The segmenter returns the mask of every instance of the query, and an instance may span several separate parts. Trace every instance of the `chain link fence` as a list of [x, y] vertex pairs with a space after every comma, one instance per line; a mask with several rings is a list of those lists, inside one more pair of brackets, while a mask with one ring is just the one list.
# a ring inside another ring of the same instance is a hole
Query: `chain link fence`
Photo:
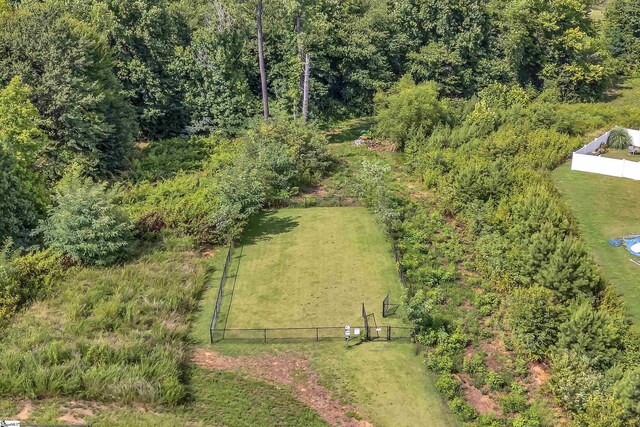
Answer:
[[[215, 341], [216, 325], [218, 320], [222, 302], [223, 296], [224, 287], [227, 279], [229, 267], [232, 258], [234, 247], [234, 242], [230, 241], [228, 250], [217, 295], [216, 302], [210, 326], [210, 341], [212, 345]], [[222, 333], [224, 336], [224, 329]]]
[[272, 204], [270, 207], [275, 208], [300, 208], [323, 207], [339, 207], [362, 206], [359, 200], [355, 198], [341, 195], [334, 195], [332, 196], [308, 196], [296, 197]]

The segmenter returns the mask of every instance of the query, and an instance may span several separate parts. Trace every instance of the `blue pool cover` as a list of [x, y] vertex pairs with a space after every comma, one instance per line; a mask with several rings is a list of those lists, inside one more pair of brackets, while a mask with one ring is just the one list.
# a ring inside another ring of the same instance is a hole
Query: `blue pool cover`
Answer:
[[635, 256], [639, 256], [640, 258], [640, 252], [635, 252], [631, 249], [635, 244], [640, 243], [640, 236], [636, 237], [619, 239], [615, 239], [609, 240], [609, 243], [613, 246], [619, 247], [620, 246], [625, 245], [630, 253]]

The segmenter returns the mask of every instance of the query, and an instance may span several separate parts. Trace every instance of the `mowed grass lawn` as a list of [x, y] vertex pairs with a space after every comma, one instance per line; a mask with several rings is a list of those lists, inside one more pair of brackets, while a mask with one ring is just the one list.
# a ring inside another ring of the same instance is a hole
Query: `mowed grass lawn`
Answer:
[[623, 247], [612, 247], [607, 240], [630, 234], [640, 234], [640, 223], [637, 216], [640, 211], [640, 182], [628, 179], [574, 171], [570, 171], [570, 165], [566, 164], [554, 171], [554, 177], [561, 192], [571, 205], [573, 213], [578, 221], [582, 237], [591, 250], [596, 262], [607, 279], [612, 282], [623, 296], [630, 314], [636, 321], [640, 319], [640, 268], [629, 261], [633, 256]]
[[[249, 226], [242, 245], [235, 253], [224, 301], [223, 312], [231, 306], [227, 327], [265, 327], [362, 325], [361, 304], [365, 303], [368, 311], [375, 313], [378, 324], [390, 325], [401, 324], [399, 314], [382, 320], [382, 300], [389, 290], [393, 301], [398, 303], [402, 292], [391, 249], [391, 243], [386, 237], [381, 225], [367, 209], [358, 207], [286, 209], [265, 213]], [[371, 342], [353, 345], [347, 351], [342, 341], [302, 341], [259, 343], [224, 339], [212, 347], [225, 355], [259, 357], [263, 354], [293, 353], [307, 357], [322, 383], [336, 399], [354, 406], [363, 417], [377, 426], [423, 426], [442, 427], [461, 425], [436, 390], [433, 378], [409, 341]], [[199, 317], [194, 325], [193, 338], [203, 346], [209, 343], [208, 329], [226, 250], [220, 250], [211, 261], [217, 270], [203, 300]]]
[[249, 227], [241, 243], [235, 251], [225, 292], [223, 312], [228, 313], [226, 328], [298, 327], [362, 325], [361, 304], [365, 303], [368, 313], [375, 313], [378, 324], [382, 322], [382, 301], [389, 291], [393, 302], [400, 302], [401, 288], [389, 241], [374, 216], [362, 207], [329, 208], [285, 209], [260, 215]]

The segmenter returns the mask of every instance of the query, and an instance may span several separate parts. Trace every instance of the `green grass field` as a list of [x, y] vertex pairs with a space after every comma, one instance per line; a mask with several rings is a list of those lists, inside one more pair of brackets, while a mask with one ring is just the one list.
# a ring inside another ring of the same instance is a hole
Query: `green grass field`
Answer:
[[391, 244], [372, 214], [362, 207], [337, 208], [285, 209], [260, 215], [250, 226], [243, 240], [236, 250], [231, 265], [231, 275], [227, 281], [223, 311], [227, 312], [226, 328], [298, 327], [362, 325], [361, 304], [365, 303], [368, 313], [375, 313], [378, 324], [382, 322], [381, 303], [388, 291], [393, 301], [400, 302], [401, 288], [391, 250]]
[[640, 224], [637, 219], [637, 213], [640, 208], [640, 182], [628, 179], [571, 171], [568, 163], [554, 171], [554, 177], [560, 190], [572, 207], [573, 213], [578, 221], [582, 237], [592, 252], [596, 262], [600, 267], [606, 278], [610, 280], [624, 297], [630, 314], [636, 321], [640, 319], [640, 268], [629, 261], [632, 256], [623, 248], [608, 245], [608, 240], [630, 234], [640, 234]]
[[[360, 309], [363, 301], [380, 324], [401, 325], [400, 315], [381, 319], [381, 302], [388, 291], [394, 301], [399, 302], [402, 291], [389, 242], [381, 226], [367, 209], [358, 207], [336, 208], [285, 209], [266, 213], [252, 223], [234, 257], [223, 309], [227, 310], [230, 303], [228, 327], [274, 326], [361, 325]], [[427, 425], [437, 427], [456, 426], [460, 424], [434, 388], [434, 379], [425, 367], [421, 356], [415, 353], [414, 345], [407, 341], [389, 342], [370, 342], [352, 346], [347, 350], [341, 341], [299, 342], [260, 344], [224, 339], [212, 348], [225, 355], [259, 357], [263, 355], [296, 354], [308, 359], [325, 387], [341, 402], [353, 405], [365, 419], [377, 426], [404, 426]], [[211, 261], [217, 270], [212, 287], [207, 292], [193, 330], [193, 338], [203, 346], [208, 345], [209, 322], [217, 291], [217, 283], [227, 250], [220, 250]]]
[[622, 150], [612, 149], [603, 155], [603, 157], [617, 159], [622, 159], [630, 161], [640, 161], [640, 155], [633, 155], [629, 154], [628, 150]]

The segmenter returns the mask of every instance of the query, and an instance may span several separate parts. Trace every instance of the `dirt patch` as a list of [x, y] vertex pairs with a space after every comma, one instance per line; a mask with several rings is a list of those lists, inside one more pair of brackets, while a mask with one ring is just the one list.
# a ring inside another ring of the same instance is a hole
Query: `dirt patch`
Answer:
[[91, 402], [86, 402], [73, 400], [68, 402], [65, 406], [66, 411], [58, 420], [70, 425], [81, 424], [87, 424], [86, 418], [94, 416], [94, 410], [90, 408], [99, 409], [105, 409], [106, 406]]
[[315, 195], [321, 197], [327, 197], [329, 194], [327, 190], [321, 185], [317, 185], [319, 186], [311, 187], [309, 188], [304, 191], [303, 194], [308, 195]]
[[466, 401], [474, 407], [480, 415], [491, 414], [501, 416], [502, 412], [497, 401], [497, 396], [495, 393], [487, 394], [483, 394], [481, 390], [475, 387], [471, 383], [471, 379], [468, 375], [463, 373], [463, 374], [454, 375], [461, 383], [461, 387]]
[[31, 401], [27, 400], [23, 402], [23, 407], [21, 411], [14, 417], [14, 419], [19, 420], [28, 420], [33, 410], [33, 405]]
[[361, 139], [354, 140], [353, 143], [354, 146], [366, 146], [369, 150], [379, 152], [393, 152], [397, 151], [397, 146], [392, 142], [387, 140], [377, 139], [371, 139], [359, 138]]
[[496, 338], [491, 341], [482, 341], [482, 348], [487, 354], [485, 361], [488, 368], [494, 371], [500, 371], [503, 367], [501, 361], [509, 357], [510, 353], [505, 347], [504, 342], [501, 338]]
[[73, 411], [69, 411], [65, 413], [65, 414], [58, 418], [58, 420], [64, 422], [62, 423], [73, 425], [82, 424], [86, 424], [85, 420], [81, 418], [79, 418], [75, 416]]
[[429, 192], [425, 190], [421, 191], [414, 191], [409, 194], [410, 197], [412, 201], [425, 201], [429, 199]]
[[212, 249], [204, 249], [206, 250], [202, 250], [200, 255], [203, 257], [210, 257], [214, 255], [217, 251], [218, 250]]
[[474, 308], [470, 301], [467, 299], [466, 298], [463, 302], [463, 303], [461, 306], [462, 309], [466, 311], [470, 311], [474, 310]]
[[473, 346], [468, 346], [465, 350], [464, 359], [469, 360], [472, 358], [475, 352]]
[[347, 413], [357, 413], [356, 409], [349, 405], [344, 405], [332, 398], [328, 390], [321, 386], [316, 373], [311, 370], [307, 360], [297, 356], [291, 355], [263, 356], [258, 358], [246, 357], [234, 357], [224, 356], [214, 351], [198, 350], [191, 360], [198, 365], [210, 369], [226, 371], [239, 371], [266, 381], [284, 384], [292, 387], [296, 398], [313, 409], [327, 422], [332, 425], [366, 427], [373, 425], [365, 420], [356, 420], [348, 416]]
[[550, 376], [549, 372], [549, 368], [541, 362], [533, 362], [528, 364], [529, 377], [533, 386], [539, 388], [547, 382]]

